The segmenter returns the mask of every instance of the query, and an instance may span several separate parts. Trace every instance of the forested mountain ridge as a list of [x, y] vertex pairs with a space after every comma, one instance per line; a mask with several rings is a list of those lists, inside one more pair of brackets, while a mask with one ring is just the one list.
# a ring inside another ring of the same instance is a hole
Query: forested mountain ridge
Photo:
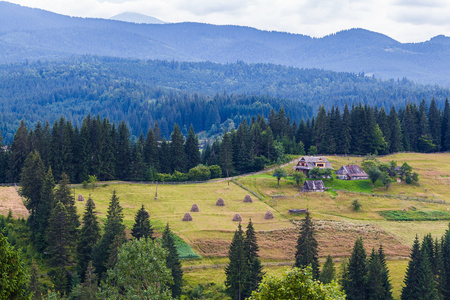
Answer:
[[321, 38], [312, 38], [305, 35], [263, 31], [248, 27], [234, 26], [222, 26], [194, 23], [158, 24], [136, 24], [111, 20], [68, 17], [37, 9], [33, 9], [5, 2], [0, 2], [0, 63], [30, 60], [46, 60], [84, 54], [129, 58], [174, 60], [179, 61], [209, 61], [223, 63], [242, 61], [248, 63], [271, 63], [304, 68], [321, 68], [330, 70], [372, 74], [381, 78], [407, 78], [420, 82], [450, 86], [450, 37], [438, 36], [422, 43], [401, 43], [381, 34], [361, 29], [354, 29], [340, 32]]
[[84, 56], [63, 61], [24, 63], [0, 65], [0, 130], [8, 144], [22, 119], [30, 126], [34, 126], [38, 120], [46, 120], [51, 124], [63, 116], [79, 126], [83, 117], [90, 113], [108, 118], [115, 123], [124, 120], [129, 126], [132, 134], [136, 137], [158, 122], [163, 136], [168, 137], [175, 123], [179, 124], [184, 134], [192, 123], [196, 131], [222, 132], [226, 128], [258, 114], [267, 117], [271, 109], [278, 110], [282, 105], [292, 121], [298, 122], [303, 118], [312, 117], [320, 105], [342, 107], [347, 103], [365, 103], [389, 109], [393, 105], [400, 109], [408, 102], [420, 102], [423, 98], [428, 103], [434, 98], [440, 108], [450, 93], [448, 89], [427, 85], [415, 84], [407, 80], [395, 81], [383, 81], [361, 74], [339, 73], [314, 69], [300, 69], [267, 64], [252, 64], [239, 63], [222, 65], [209, 62], [189, 63], [185, 62], [149, 61]]

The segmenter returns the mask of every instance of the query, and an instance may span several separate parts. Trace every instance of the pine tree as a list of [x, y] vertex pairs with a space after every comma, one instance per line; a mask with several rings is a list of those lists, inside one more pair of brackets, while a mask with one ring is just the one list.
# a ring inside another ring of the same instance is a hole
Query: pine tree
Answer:
[[244, 243], [244, 250], [247, 257], [248, 271], [248, 284], [243, 292], [243, 297], [249, 297], [252, 291], [255, 291], [258, 287], [265, 273], [262, 271], [262, 267], [258, 252], [259, 252], [259, 248], [257, 242], [255, 231], [253, 225], [250, 218], [245, 234]]
[[436, 145], [436, 151], [439, 151], [441, 147], [441, 137], [442, 139], [441, 130], [441, 119], [440, 112], [437, 106], [435, 99], [433, 98], [430, 104], [430, 106], [428, 112], [428, 120], [429, 128], [433, 143], [434, 144]]
[[100, 227], [99, 223], [98, 218], [95, 213], [95, 204], [91, 197], [89, 197], [86, 203], [85, 207], [85, 211], [83, 217], [83, 225], [80, 231], [80, 237], [77, 248], [78, 262], [78, 272], [81, 276], [81, 280], [84, 281], [84, 277], [88, 264], [92, 259], [92, 252], [94, 247], [100, 238]]
[[171, 167], [171, 172], [178, 171], [182, 173], [186, 172], [187, 162], [187, 158], [184, 149], [184, 138], [179, 126], [175, 123], [173, 131], [171, 135], [171, 142], [169, 147], [170, 149], [171, 164], [172, 168]]
[[158, 148], [156, 139], [155, 139], [153, 131], [150, 128], [149, 130], [146, 137], [144, 145], [144, 162], [149, 166], [154, 167], [157, 171], [159, 168]]
[[427, 244], [423, 244], [420, 250], [420, 257], [419, 264], [417, 270], [417, 285], [413, 295], [414, 299], [431, 299], [435, 300], [439, 299], [439, 295], [436, 284], [435, 279], [433, 275], [431, 264], [429, 259], [430, 251]]
[[[120, 205], [119, 200], [114, 189], [108, 209], [106, 223], [105, 221], [104, 233], [100, 240], [94, 248], [92, 253], [93, 263], [97, 273], [98, 273], [100, 278], [105, 272], [107, 268], [108, 261], [112, 252], [113, 252], [117, 245], [117, 244], [125, 242], [125, 226], [123, 223], [123, 209]], [[117, 243], [114, 244], [115, 238]]]
[[185, 152], [187, 161], [187, 170], [189, 170], [200, 164], [200, 159], [199, 144], [198, 139], [194, 131], [194, 128], [192, 124], [191, 124], [188, 135], [184, 147]]
[[387, 267], [386, 259], [382, 245], [381, 244], [378, 250], [378, 257], [381, 263], [382, 267], [382, 279], [383, 283], [382, 286], [384, 293], [384, 298], [382, 299], [392, 299], [392, 286], [390, 282], [389, 271]]
[[235, 232], [233, 239], [230, 246], [229, 253], [229, 262], [225, 269], [226, 279], [225, 284], [227, 293], [232, 300], [239, 300], [244, 299], [244, 292], [248, 283], [248, 265], [244, 249], [244, 236], [240, 223], [238, 228]]
[[403, 151], [403, 135], [401, 127], [401, 124], [397, 114], [394, 106], [392, 106], [392, 107], [389, 114], [390, 136], [390, 141], [388, 141], [388, 142], [390, 146], [390, 153], [394, 153], [396, 152]]
[[28, 222], [34, 237], [39, 233], [39, 225], [37, 220], [38, 208], [40, 206], [41, 198], [41, 191], [43, 186], [45, 174], [44, 165], [40, 157], [39, 153], [35, 152], [31, 152], [26, 159], [21, 174], [21, 194], [25, 197], [26, 201], [25, 203], [27, 208], [30, 212], [30, 216]]
[[318, 243], [315, 237], [315, 233], [309, 211], [307, 211], [305, 217], [305, 218], [302, 222], [300, 229], [300, 233], [297, 242], [294, 267], [301, 267], [303, 268], [309, 265], [312, 265], [313, 277], [318, 280], [319, 274], [318, 249]]
[[403, 287], [401, 297], [402, 300], [413, 299], [418, 299], [417, 296], [418, 274], [418, 270], [420, 262], [420, 246], [417, 234], [411, 250], [410, 256], [410, 260], [408, 264], [404, 281], [405, 286]]
[[39, 281], [38, 275], [38, 271], [37, 266], [34, 260], [33, 259], [30, 277], [30, 280], [28, 285], [28, 289], [32, 294], [31, 299], [36, 300], [42, 299], [41, 294], [41, 285]]
[[[129, 170], [131, 154], [130, 137], [129, 129], [125, 123], [121, 122], [119, 125], [118, 130], [116, 142], [116, 174], [119, 179], [123, 180], [127, 180], [129, 176]], [[96, 268], [98, 272], [98, 268], [96, 267]]]
[[180, 262], [178, 252], [175, 246], [175, 242], [174, 237], [169, 227], [169, 224], [167, 224], [162, 236], [162, 246], [168, 251], [168, 255], [166, 259], [166, 264], [168, 268], [171, 272], [173, 279], [173, 283], [170, 287], [172, 294], [172, 298], [179, 298], [181, 295], [181, 291], [183, 271], [182, 271]]
[[47, 252], [50, 258], [50, 264], [53, 269], [51, 273], [52, 282], [55, 285], [55, 289], [61, 292], [67, 292], [70, 290], [68, 276], [69, 278], [68, 270], [73, 264], [75, 251], [76, 239], [73, 238], [72, 231], [73, 229], [71, 217], [66, 208], [60, 201], [57, 201], [52, 211], [47, 232]]
[[5, 145], [4, 144], [3, 136], [2, 135], [1, 130], [0, 132], [0, 183], [5, 183], [7, 182], [8, 162], [8, 152], [3, 150]]
[[29, 148], [28, 139], [28, 130], [26, 126], [24, 121], [22, 120], [20, 124], [18, 129], [15, 134], [11, 146], [11, 151], [9, 157], [9, 182], [19, 182], [20, 178], [19, 177], [21, 173], [22, 168], [26, 159], [30, 152]]
[[441, 269], [441, 276], [440, 281], [441, 291], [444, 299], [450, 299], [450, 223], [449, 227], [446, 231], [442, 239], [441, 254], [440, 256], [442, 260]]
[[233, 169], [233, 146], [231, 140], [230, 134], [229, 133], [225, 133], [222, 138], [222, 141], [220, 147], [220, 161], [221, 163], [220, 168], [221, 166], [223, 172], [223, 176], [229, 177]]
[[96, 294], [98, 290], [98, 280], [97, 276], [95, 272], [95, 269], [92, 264], [92, 261], [89, 261], [85, 272], [84, 277], [85, 278], [83, 283], [81, 283], [81, 288], [80, 295], [81, 299], [93, 300], [98, 298]]
[[336, 272], [332, 257], [331, 256], [329, 253], [321, 271], [319, 278], [320, 281], [325, 284], [331, 283], [336, 277]]
[[54, 197], [56, 202], [61, 202], [65, 207], [70, 219], [71, 223], [71, 234], [74, 239], [76, 239], [77, 233], [76, 231], [80, 224], [79, 218], [77, 214], [77, 209], [76, 209], [74, 196], [71, 194], [69, 177], [66, 173], [62, 173], [58, 186], [55, 191]]
[[367, 299], [367, 290], [368, 288], [367, 277], [366, 254], [363, 246], [363, 242], [361, 238], [357, 238], [355, 242], [349, 262], [347, 268], [347, 272], [344, 277], [347, 279], [344, 282], [343, 287], [349, 300], [363, 299]]
[[385, 267], [379, 253], [375, 252], [375, 249], [372, 249], [372, 253], [369, 259], [367, 269], [367, 283], [368, 281], [367, 289], [367, 293], [368, 299], [375, 300], [383, 300], [392, 299], [390, 292], [385, 290], [385, 276], [386, 272]]
[[55, 184], [52, 172], [51, 167], [49, 167], [43, 183], [43, 186], [41, 190], [41, 200], [38, 206], [36, 217], [36, 221], [38, 225], [38, 231], [34, 238], [36, 247], [39, 252], [43, 252], [47, 245], [46, 242], [46, 232], [48, 225], [48, 221], [50, 217], [53, 205], [54, 205], [54, 190]]
[[153, 229], [150, 223], [150, 216], [149, 214], [145, 209], [143, 204], [141, 208], [136, 214], [135, 219], [135, 223], [133, 226], [131, 233], [132, 236], [137, 239], [143, 238], [147, 239], [148, 238], [154, 239], [153, 236]]

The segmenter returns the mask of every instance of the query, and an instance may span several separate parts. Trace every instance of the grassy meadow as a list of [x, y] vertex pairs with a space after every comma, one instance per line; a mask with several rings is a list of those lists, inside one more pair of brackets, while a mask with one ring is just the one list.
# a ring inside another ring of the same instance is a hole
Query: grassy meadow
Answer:
[[[406, 153], [378, 158], [385, 162], [395, 160], [399, 166], [407, 161], [419, 175], [419, 186], [393, 182], [388, 190], [377, 182], [374, 187], [369, 181], [354, 181], [326, 180], [325, 185], [336, 190], [322, 193], [300, 193], [295, 181], [289, 177], [280, 179], [280, 187], [271, 172], [237, 178], [237, 182], [259, 195], [262, 200], [252, 195], [253, 203], [244, 203], [243, 198], [250, 192], [231, 182], [223, 181], [198, 184], [175, 185], [159, 184], [157, 188], [158, 195], [155, 200], [156, 185], [102, 182], [94, 189], [76, 185], [73, 191], [77, 197], [80, 193], [86, 200], [89, 196], [94, 200], [100, 221], [105, 221], [111, 195], [115, 189], [123, 208], [125, 224], [129, 233], [134, 221], [135, 214], [143, 204], [148, 211], [157, 236], [159, 236], [167, 222], [179, 238], [177, 245], [183, 257], [200, 258], [183, 260], [185, 282], [191, 286], [207, 284], [215, 291], [223, 290], [224, 275], [223, 268], [228, 262], [228, 249], [234, 232], [239, 224], [231, 220], [237, 212], [241, 215], [244, 229], [251, 218], [257, 233], [261, 258], [268, 274], [279, 274], [285, 267], [278, 265], [293, 262], [299, 222], [303, 219], [303, 215], [290, 214], [288, 209], [307, 209], [311, 212], [317, 231], [317, 237], [320, 246], [319, 253], [322, 260], [330, 253], [337, 261], [349, 256], [355, 239], [361, 235], [368, 253], [382, 243], [387, 255], [395, 298], [399, 297], [411, 245], [416, 235], [420, 238], [429, 233], [438, 238], [448, 229], [450, 214], [450, 154], [422, 154]], [[362, 157], [347, 157], [327, 156], [335, 171], [345, 164], [360, 164]], [[6, 212], [2, 208], [17, 206], [17, 197], [7, 203], [12, 188], [1, 188], [0, 193], [0, 213]], [[197, 204], [200, 211], [191, 213], [193, 222], [182, 222], [184, 214], [190, 211], [193, 204]], [[85, 202], [77, 201], [78, 214], [83, 215]], [[361, 211], [353, 211], [352, 204], [356, 199], [361, 205]], [[267, 220], [263, 217], [268, 210], [274, 214], [274, 219]], [[214, 205], [220, 196], [225, 200], [225, 206]], [[293, 172], [294, 163], [284, 167], [288, 174]], [[406, 198], [406, 196], [426, 200], [421, 202]], [[426, 199], [432, 199], [443, 203], [429, 203]], [[382, 195], [405, 196], [404, 198], [386, 197]]]

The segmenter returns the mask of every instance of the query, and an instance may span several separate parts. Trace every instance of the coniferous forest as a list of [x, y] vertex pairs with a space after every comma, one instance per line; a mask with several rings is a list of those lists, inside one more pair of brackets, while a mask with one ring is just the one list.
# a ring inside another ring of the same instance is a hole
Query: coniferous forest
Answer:
[[179, 126], [175, 124], [169, 139], [163, 137], [158, 123], [133, 140], [128, 126], [122, 121], [117, 125], [106, 119], [89, 115], [84, 118], [80, 127], [73, 125], [68, 119], [62, 118], [52, 124], [38, 122], [34, 128], [29, 128], [22, 120], [11, 143], [6, 146], [0, 141], [2, 148], [0, 159], [0, 182], [19, 182], [21, 171], [29, 153], [38, 153], [46, 170], [50, 167], [56, 180], [60, 180], [63, 173], [67, 174], [71, 182], [80, 183], [88, 180], [90, 175], [95, 176], [100, 180], [169, 181], [203, 180], [261, 170], [267, 164], [283, 160], [286, 153], [302, 155], [307, 154], [388, 154], [402, 151], [427, 152], [450, 151], [450, 108], [448, 99], [442, 111], [433, 98], [428, 107], [423, 99], [419, 106], [410, 103], [397, 111], [394, 105], [387, 113], [384, 109], [360, 104], [349, 107], [345, 105], [343, 110], [334, 106], [328, 110], [321, 106], [315, 117], [303, 119], [298, 123], [290, 119], [283, 106], [277, 111], [271, 110], [267, 119], [259, 115], [248, 120], [244, 118], [237, 128], [231, 126], [218, 138], [208, 141], [201, 147], [192, 123], [185, 138]]

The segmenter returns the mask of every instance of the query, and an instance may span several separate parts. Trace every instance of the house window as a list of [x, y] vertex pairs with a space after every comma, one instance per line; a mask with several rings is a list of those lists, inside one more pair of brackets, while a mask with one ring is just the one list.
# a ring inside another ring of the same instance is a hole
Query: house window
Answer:
[[319, 167], [324, 167], [324, 164], [322, 163], [317, 163], [316, 166]]

